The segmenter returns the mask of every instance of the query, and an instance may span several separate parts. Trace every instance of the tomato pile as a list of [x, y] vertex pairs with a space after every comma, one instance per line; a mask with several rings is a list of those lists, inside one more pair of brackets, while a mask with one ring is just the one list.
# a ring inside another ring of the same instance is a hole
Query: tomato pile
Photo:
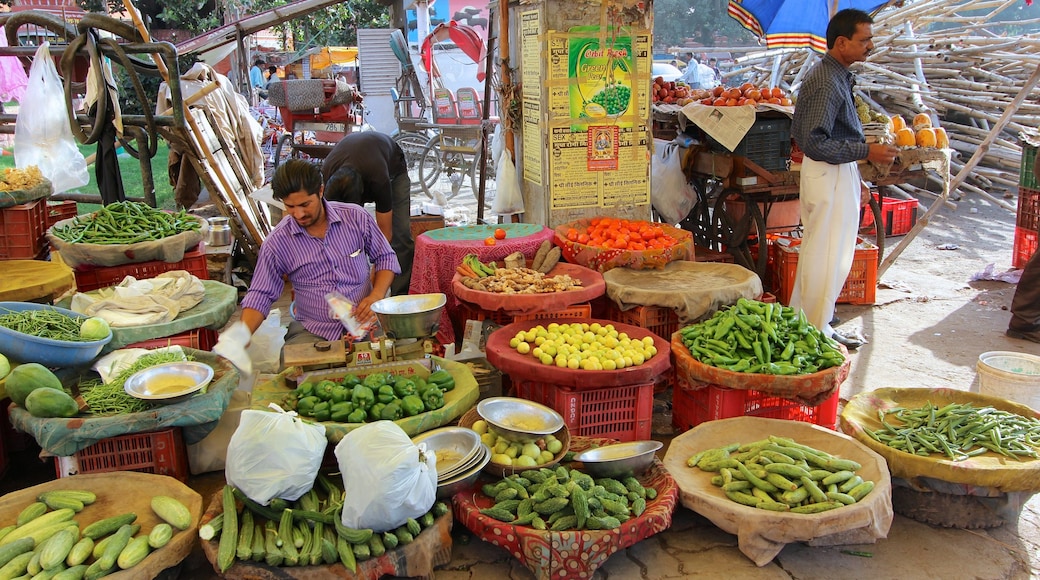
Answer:
[[569, 228], [566, 234], [567, 240], [599, 248], [610, 249], [621, 249], [638, 251], [669, 248], [679, 243], [676, 239], [665, 232], [661, 224], [639, 220], [632, 220], [604, 217], [592, 219], [584, 231], [574, 228]]
[[705, 105], [720, 106], [731, 106], [756, 105], [760, 103], [770, 103], [775, 105], [792, 106], [792, 101], [780, 87], [756, 87], [750, 83], [746, 83], [738, 87], [729, 87], [719, 86], [712, 89], [711, 94], [701, 98], [700, 103]]

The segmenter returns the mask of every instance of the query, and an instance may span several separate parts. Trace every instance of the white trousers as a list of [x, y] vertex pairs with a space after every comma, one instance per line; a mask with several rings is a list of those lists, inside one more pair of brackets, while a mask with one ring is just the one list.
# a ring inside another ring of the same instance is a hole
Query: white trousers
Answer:
[[861, 191], [859, 170], [855, 162], [836, 165], [815, 161], [805, 157], [800, 171], [800, 213], [804, 231], [790, 305], [796, 310], [803, 309], [809, 322], [828, 337], [833, 331], [829, 322], [833, 318], [835, 302], [840, 294], [853, 262], [858, 230]]

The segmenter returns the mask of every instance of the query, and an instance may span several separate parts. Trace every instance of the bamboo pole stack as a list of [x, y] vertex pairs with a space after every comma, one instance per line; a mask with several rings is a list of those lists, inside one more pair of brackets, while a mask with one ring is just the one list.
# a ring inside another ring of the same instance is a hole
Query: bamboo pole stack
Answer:
[[[889, 115], [899, 114], [908, 120], [920, 112], [928, 113], [946, 129], [955, 156], [950, 170], [960, 187], [950, 193], [955, 200], [968, 193], [986, 193], [998, 199], [1017, 193], [1022, 150], [1018, 140], [1021, 133], [1040, 129], [1040, 104], [1034, 97], [1035, 76], [1040, 65], [1040, 33], [1006, 36], [995, 33], [993, 18], [1024, 0], [906, 0], [902, 6], [886, 8], [875, 16], [874, 33], [875, 50], [866, 62], [852, 68], [857, 73], [856, 90], [871, 106]], [[805, 68], [816, 63], [820, 57], [806, 49], [775, 49], [750, 54], [737, 60], [733, 74], [750, 75], [752, 84], [777, 84], [796, 93]], [[1031, 28], [1038, 23], [1032, 20], [999, 23]]]

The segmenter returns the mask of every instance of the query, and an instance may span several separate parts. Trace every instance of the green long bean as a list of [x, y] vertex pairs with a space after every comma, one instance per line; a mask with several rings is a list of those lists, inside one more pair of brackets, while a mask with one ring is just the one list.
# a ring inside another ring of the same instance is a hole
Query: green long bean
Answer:
[[4, 309], [4, 314], [0, 314], [0, 326], [28, 335], [56, 340], [74, 342], [81, 342], [94, 340], [80, 336], [81, 319], [68, 316], [55, 310], [47, 309], [16, 311]]
[[158, 240], [188, 231], [198, 231], [201, 227], [201, 222], [183, 209], [175, 213], [165, 212], [139, 202], [116, 202], [105, 206], [93, 213], [76, 217], [72, 222], [52, 229], [53, 236], [70, 243], [86, 243], [106, 245], [135, 243]]
[[[150, 410], [154, 406], [147, 401], [135, 398], [125, 392], [123, 383], [135, 373], [143, 369], [170, 362], [178, 362], [184, 360], [182, 354], [163, 350], [147, 354], [137, 359], [133, 364], [122, 370], [112, 377], [109, 382], [103, 382], [99, 379], [93, 379], [79, 383], [79, 389], [92, 414], [97, 415], [106, 415], [125, 414]], [[188, 357], [189, 361], [194, 357]]]
[[988, 407], [976, 407], [969, 403], [951, 403], [942, 407], [928, 403], [918, 408], [905, 408], [879, 409], [877, 414], [882, 428], [865, 431], [870, 437], [894, 449], [921, 456], [943, 454], [952, 460], [958, 461], [989, 452], [1020, 460], [1024, 458], [1040, 459], [1040, 420]]

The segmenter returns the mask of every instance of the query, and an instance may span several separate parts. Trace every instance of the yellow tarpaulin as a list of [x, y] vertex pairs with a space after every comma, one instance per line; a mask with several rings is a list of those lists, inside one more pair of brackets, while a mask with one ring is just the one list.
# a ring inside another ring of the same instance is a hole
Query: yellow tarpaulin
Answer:
[[358, 57], [358, 47], [323, 47], [319, 53], [310, 56], [310, 64], [312, 71], [325, 69], [335, 65], [343, 65], [353, 63]]

